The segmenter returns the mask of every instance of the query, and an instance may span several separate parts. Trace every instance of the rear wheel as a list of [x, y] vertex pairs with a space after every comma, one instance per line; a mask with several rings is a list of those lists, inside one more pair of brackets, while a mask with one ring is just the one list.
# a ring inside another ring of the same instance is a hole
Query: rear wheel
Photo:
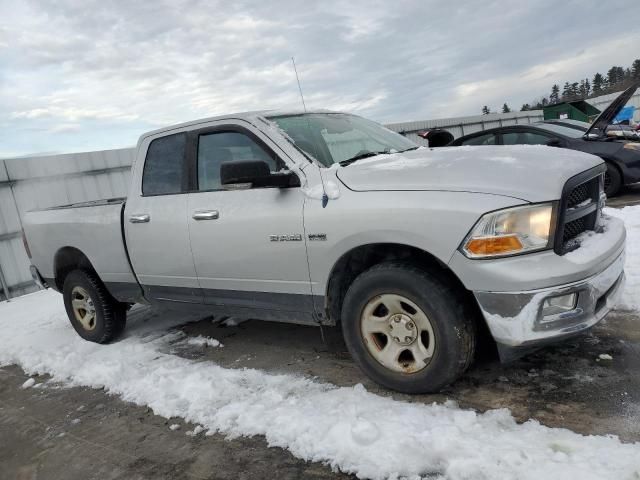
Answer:
[[63, 288], [63, 295], [66, 311], [72, 325], [78, 334], [86, 340], [98, 343], [107, 343], [118, 337], [124, 329], [126, 322], [126, 305], [119, 302], [112, 297], [99, 279], [94, 273], [83, 270], [75, 270], [68, 274], [65, 280]]
[[342, 311], [342, 326], [346, 344], [354, 359], [365, 373], [378, 383], [389, 388], [406, 393], [418, 393], [435, 392], [457, 379], [472, 362], [475, 344], [475, 324], [471, 316], [465, 313], [465, 302], [457, 298], [451, 286], [426, 272], [409, 265], [393, 263], [385, 263], [373, 267], [356, 278], [346, 294]]
[[620, 172], [617, 167], [607, 161], [606, 165], [607, 169], [605, 173], [604, 183], [604, 187], [605, 193], [608, 197], [612, 197], [618, 194], [622, 186], [622, 177]]

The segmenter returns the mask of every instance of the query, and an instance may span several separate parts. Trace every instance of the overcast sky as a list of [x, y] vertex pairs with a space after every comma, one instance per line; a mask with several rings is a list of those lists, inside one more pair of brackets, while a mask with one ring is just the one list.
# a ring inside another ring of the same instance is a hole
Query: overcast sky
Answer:
[[602, 1], [378, 1], [300, 1], [274, 0], [255, 2], [91, 0], [41, 2], [0, 0], [0, 158], [39, 152], [64, 152], [133, 146], [139, 134], [162, 125], [236, 111], [301, 106], [290, 57], [295, 55], [307, 106], [352, 111], [384, 123], [475, 114], [486, 104], [497, 111], [505, 101], [515, 108], [547, 92], [551, 84], [581, 78], [615, 64], [627, 66], [640, 55], [640, 7], [636, 0], [610, 2]]

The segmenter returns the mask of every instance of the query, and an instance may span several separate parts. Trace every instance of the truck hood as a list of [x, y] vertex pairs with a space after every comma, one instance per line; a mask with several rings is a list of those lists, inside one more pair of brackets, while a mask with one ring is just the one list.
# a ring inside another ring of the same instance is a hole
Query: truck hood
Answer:
[[577, 174], [599, 165], [602, 161], [599, 157], [572, 150], [543, 146], [468, 146], [431, 149], [423, 148], [409, 152], [384, 155], [363, 159], [344, 167], [338, 167], [336, 174], [340, 181], [348, 188], [355, 191], [455, 191], [485, 193], [512, 197], [530, 202], [539, 202], [559, 199], [565, 182]]

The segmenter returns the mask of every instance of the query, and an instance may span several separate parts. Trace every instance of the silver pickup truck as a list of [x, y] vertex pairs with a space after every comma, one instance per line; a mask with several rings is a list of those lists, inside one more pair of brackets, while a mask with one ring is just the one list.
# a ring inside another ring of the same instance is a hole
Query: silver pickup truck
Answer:
[[[365, 373], [384, 386], [404, 392], [434, 392], [458, 378], [471, 363], [478, 339], [492, 336], [503, 359], [515, 358], [527, 350], [589, 329], [610, 311], [623, 285], [625, 228], [602, 214], [604, 163], [597, 157], [574, 151], [540, 146], [425, 149], [365, 118], [343, 113], [322, 111], [244, 113], [190, 122], [150, 132], [139, 138], [129, 197], [64, 206], [26, 214], [25, 239], [37, 281], [61, 292], [71, 324], [84, 339], [100, 343], [112, 341], [124, 330], [127, 308], [136, 302], [223, 315], [317, 325], [340, 325], [349, 351]], [[594, 236], [602, 238], [586, 249], [581, 242]]]

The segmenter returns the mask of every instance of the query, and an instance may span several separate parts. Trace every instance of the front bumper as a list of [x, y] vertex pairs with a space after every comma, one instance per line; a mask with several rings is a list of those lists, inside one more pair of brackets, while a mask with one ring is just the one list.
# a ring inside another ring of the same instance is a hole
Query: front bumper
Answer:
[[[624, 287], [624, 250], [599, 273], [580, 281], [542, 289], [518, 292], [473, 292], [476, 298], [490, 330], [497, 343], [503, 358], [513, 356], [514, 349], [525, 350], [529, 347], [537, 346], [582, 332], [594, 326], [614, 307]], [[574, 309], [560, 314], [543, 316], [543, 304], [546, 299], [577, 292], [577, 301]]]

